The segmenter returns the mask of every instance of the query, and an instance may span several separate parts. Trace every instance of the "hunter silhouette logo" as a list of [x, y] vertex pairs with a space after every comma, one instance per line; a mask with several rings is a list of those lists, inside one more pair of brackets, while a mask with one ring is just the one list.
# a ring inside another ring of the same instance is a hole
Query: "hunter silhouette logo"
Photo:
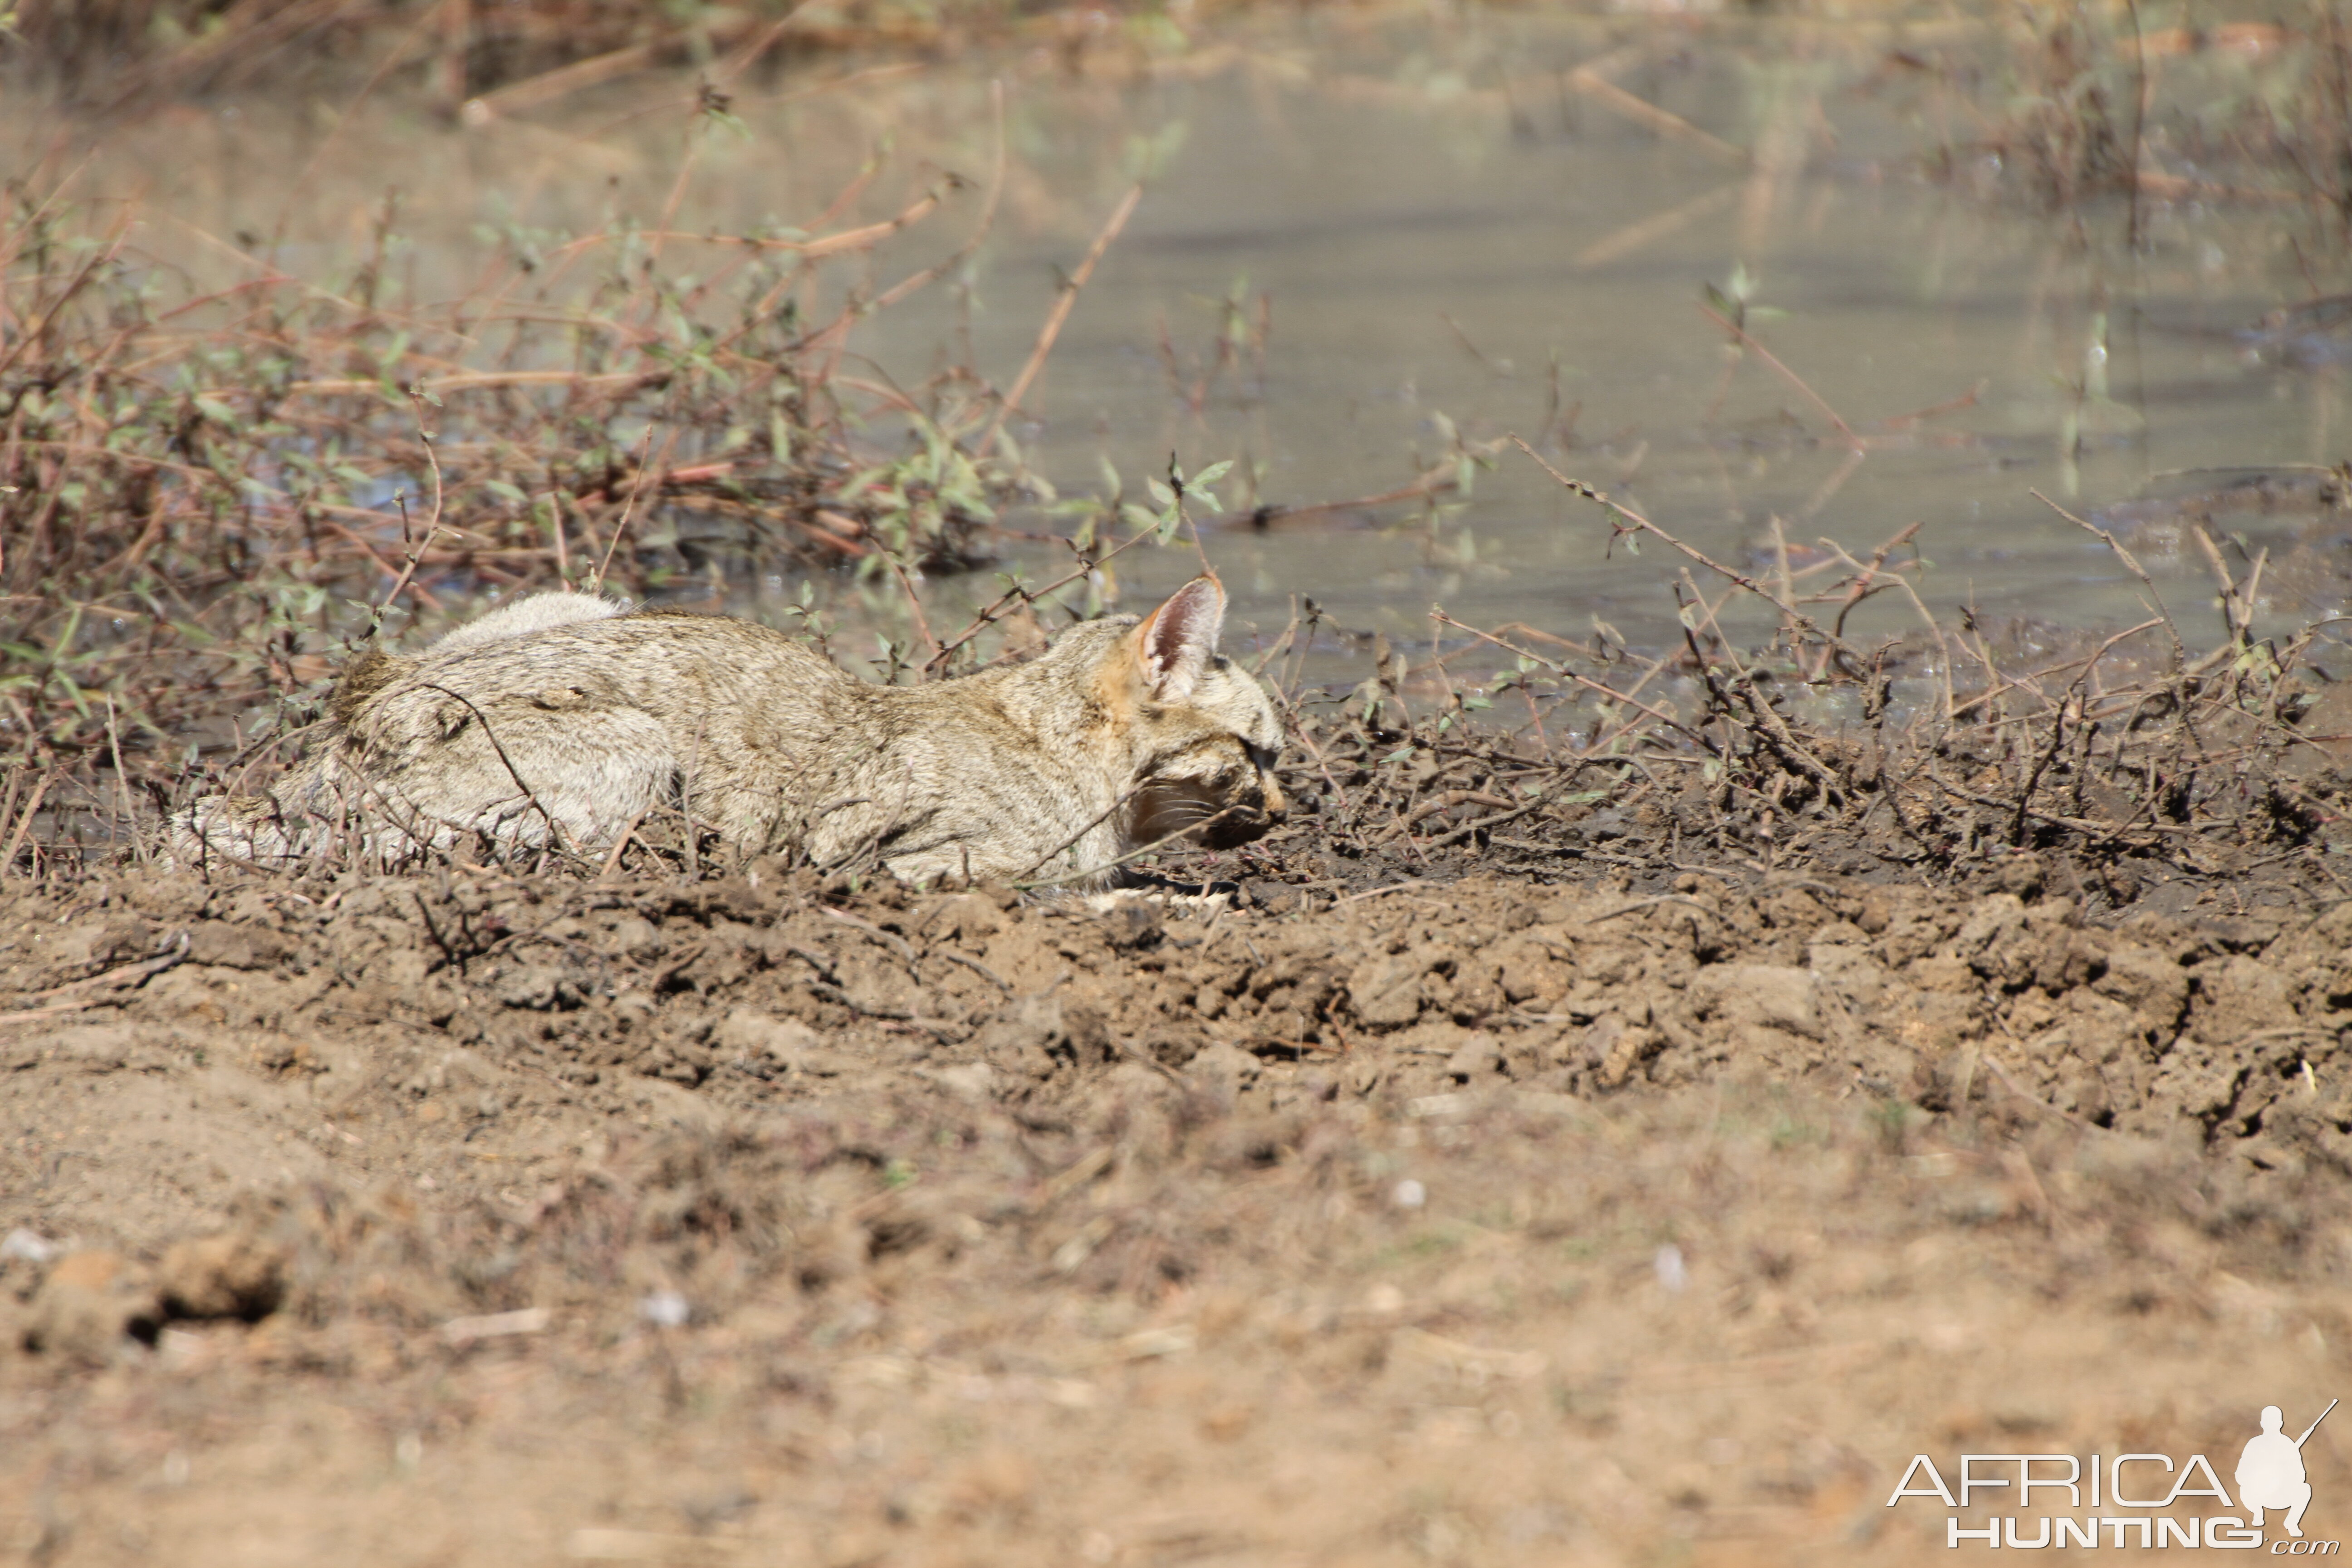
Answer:
[[[1986, 1548], [2187, 1548], [2263, 1550], [2275, 1556], [2332, 1556], [2340, 1552], [2340, 1542], [2306, 1540], [2302, 1525], [2313, 1491], [2304, 1457], [2305, 1447], [2339, 1401], [2332, 1400], [2299, 1436], [2289, 1436], [2281, 1406], [2262, 1407], [2258, 1432], [2244, 1443], [2234, 1471], [2235, 1501], [2214, 1464], [2201, 1452], [2180, 1458], [2161, 1452], [1959, 1454], [1957, 1473], [1948, 1478], [1927, 1454], [1915, 1455], [1885, 1503], [1892, 1509], [1908, 1499], [1934, 1499], [1948, 1510], [1943, 1532], [1948, 1548], [1980, 1542]], [[2005, 1510], [1969, 1521], [1966, 1514], [1989, 1503]], [[2284, 1533], [2277, 1541], [2265, 1538], [2263, 1526], [2271, 1514]]]
[[2302, 1539], [2301, 1521], [2312, 1496], [2302, 1457], [2301, 1448], [2339, 1401], [2334, 1399], [2299, 1438], [2288, 1439], [2283, 1430], [2284, 1414], [2278, 1405], [2264, 1406], [2260, 1415], [2262, 1432], [2246, 1444], [2234, 1474], [2251, 1529], [2262, 1529], [2264, 1510], [2285, 1510], [2284, 1527], [2290, 1538]]

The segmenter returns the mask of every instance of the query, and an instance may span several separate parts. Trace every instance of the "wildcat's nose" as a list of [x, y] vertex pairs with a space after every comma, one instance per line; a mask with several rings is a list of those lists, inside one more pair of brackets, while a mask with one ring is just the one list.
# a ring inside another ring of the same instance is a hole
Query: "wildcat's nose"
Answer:
[[1269, 773], [1261, 773], [1259, 778], [1263, 797], [1263, 811], [1265, 818], [1269, 826], [1281, 825], [1287, 818], [1288, 804], [1273, 774]]

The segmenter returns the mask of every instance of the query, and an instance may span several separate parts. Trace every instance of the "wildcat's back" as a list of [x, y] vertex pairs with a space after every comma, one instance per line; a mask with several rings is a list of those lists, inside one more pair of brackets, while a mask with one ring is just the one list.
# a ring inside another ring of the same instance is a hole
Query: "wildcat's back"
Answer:
[[603, 849], [650, 815], [673, 810], [746, 854], [798, 845], [821, 864], [872, 852], [901, 876], [1018, 877], [1039, 869], [1101, 871], [1130, 848], [1190, 828], [1210, 844], [1245, 843], [1280, 818], [1285, 806], [1272, 773], [1280, 729], [1263, 690], [1214, 651], [1224, 596], [1213, 578], [1190, 584], [1140, 624], [1123, 619], [1076, 626], [1030, 663], [928, 686], [886, 689], [857, 681], [782, 633], [732, 617], [639, 610], [575, 594], [525, 598], [459, 628], [412, 659], [370, 655], [352, 665], [330, 708], [328, 740], [264, 797], [213, 797], [176, 822], [179, 858], [283, 860], [352, 836], [377, 854], [452, 847], [478, 834], [506, 845]]

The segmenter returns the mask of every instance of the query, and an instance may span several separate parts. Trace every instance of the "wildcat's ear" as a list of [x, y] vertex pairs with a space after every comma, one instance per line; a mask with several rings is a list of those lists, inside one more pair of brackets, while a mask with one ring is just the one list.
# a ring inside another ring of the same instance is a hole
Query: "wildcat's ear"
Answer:
[[1203, 575], [1182, 586], [1139, 626], [1131, 636], [1144, 681], [1156, 701], [1181, 702], [1196, 689], [1213, 658], [1226, 606], [1225, 593], [1215, 577]]

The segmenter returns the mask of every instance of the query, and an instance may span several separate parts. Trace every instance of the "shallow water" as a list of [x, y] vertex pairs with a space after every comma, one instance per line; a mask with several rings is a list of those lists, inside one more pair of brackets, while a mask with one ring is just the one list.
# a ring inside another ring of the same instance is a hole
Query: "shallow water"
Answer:
[[[1064, 493], [1105, 490], [1107, 464], [1138, 498], [1147, 474], [1235, 458], [1225, 503], [1302, 506], [1392, 492], [1463, 443], [1522, 435], [1563, 470], [1615, 494], [1724, 563], [1773, 564], [1775, 520], [1800, 568], [1825, 535], [1859, 552], [1916, 521], [1934, 608], [2074, 625], [2140, 618], [2137, 584], [2104, 546], [2031, 493], [2088, 514], [2144, 493], [2197, 494], [2204, 468], [2335, 463], [2340, 456], [2339, 368], [2326, 353], [2256, 354], [2240, 330], [2313, 290], [2297, 263], [2300, 210], [2149, 204], [2144, 248], [2126, 249], [2121, 204], [2044, 214], [1979, 166], [1953, 183], [1916, 176], [1925, 100], [1873, 87], [1895, 35], [1765, 27], [1678, 37], [1654, 25], [1520, 22], [1443, 33], [1251, 35], [1116, 81], [1026, 57], [849, 72], [833, 62], [736, 89], [746, 138], [709, 136], [675, 188], [692, 82], [667, 79], [463, 129], [391, 105], [336, 121], [326, 105], [248, 102], [182, 110], [108, 134], [84, 178], [99, 191], [146, 197], [150, 249], [200, 279], [236, 272], [218, 241], [260, 248], [283, 222], [280, 266], [324, 276], [355, 255], [385, 186], [403, 188], [403, 282], [419, 297], [461, 293], [487, 265], [492, 231], [521, 226], [551, 242], [626, 211], [653, 225], [676, 190], [676, 230], [742, 232], [766, 221], [808, 222], [869, 157], [882, 167], [854, 214], [884, 216], [943, 165], [972, 184], [877, 255], [884, 284], [952, 250], [975, 222], [998, 145], [992, 84], [1003, 84], [1007, 176], [992, 235], [966, 273], [861, 328], [856, 352], [902, 385], [966, 356], [999, 387], [1012, 381], [1066, 273], [1118, 202], [1147, 142], [1165, 163], [1076, 307], [1012, 435]], [[1597, 617], [1650, 642], [1671, 631], [1673, 558], [1610, 549], [1604, 517], [1504, 445], [1466, 497], [1345, 509], [1257, 529], [1230, 519], [1206, 537], [1244, 621], [1272, 630], [1303, 594], [1349, 627], [1425, 639], [1429, 609], [1582, 637]], [[2158, 507], [2113, 514], [2179, 604], [2200, 605], [2204, 567]], [[1605, 56], [1615, 85], [1757, 156], [1749, 161], [1633, 122], [1562, 72]], [[1700, 306], [1706, 285], [1747, 296], [1752, 330], [1787, 373], [1734, 351]], [[1189, 551], [1127, 555], [1113, 582], [1131, 606], [1195, 569]], [[2268, 582], [2279, 619], [2338, 609], [2329, 574], [2274, 571]], [[2229, 515], [2251, 550], [2285, 551], [2317, 514], [2296, 506]], [[1191, 405], [1220, 330], [1271, 327]], [[997, 589], [986, 574], [932, 584], [942, 614]], [[1863, 630], [1895, 630], [1904, 615], [1889, 599], [1860, 613]], [[1006, 569], [1050, 571], [1055, 552], [1016, 545]]]

